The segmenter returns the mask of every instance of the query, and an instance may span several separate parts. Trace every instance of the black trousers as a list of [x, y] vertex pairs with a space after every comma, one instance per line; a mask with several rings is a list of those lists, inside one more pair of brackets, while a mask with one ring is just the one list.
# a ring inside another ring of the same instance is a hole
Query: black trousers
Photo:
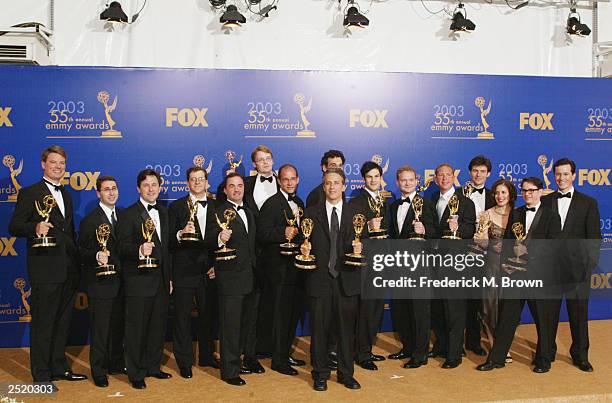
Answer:
[[555, 300], [515, 299], [500, 299], [498, 323], [494, 334], [495, 340], [488, 359], [490, 361], [500, 364], [504, 363], [511, 346], [517, 326], [520, 322], [520, 318], [522, 310], [526, 301], [536, 323], [537, 335], [538, 339], [535, 360], [541, 365], [549, 367], [552, 359], [552, 354], [555, 334], [556, 336], [554, 310], [557, 303]]
[[372, 353], [372, 347], [375, 342], [382, 318], [384, 306], [384, 300], [380, 299], [359, 299], [359, 309], [357, 325], [357, 353], [355, 358], [358, 363], [370, 360]]
[[[241, 363], [240, 355], [243, 351], [246, 358], [255, 358], [254, 342], [249, 343], [248, 339], [253, 334], [256, 327], [256, 307], [253, 302], [259, 296], [254, 293], [246, 295], [219, 295], [219, 333], [221, 361], [221, 379], [225, 380], [238, 377]], [[248, 349], [249, 353], [245, 353]], [[250, 350], [246, 347], [249, 346]]]
[[94, 378], [108, 375], [109, 370], [116, 371], [122, 370], [125, 366], [124, 349], [123, 345], [124, 339], [124, 297], [121, 291], [115, 298], [89, 298], [90, 322], [91, 341], [90, 344], [90, 361], [91, 373]]
[[277, 366], [286, 366], [288, 362], [290, 353], [295, 337], [297, 323], [303, 312], [304, 308], [304, 294], [303, 289], [300, 285], [292, 284], [280, 284], [271, 289], [271, 293], [273, 297], [273, 319], [272, 323], [273, 329], [273, 347], [272, 365]]
[[433, 349], [437, 354], [446, 355], [447, 359], [457, 360], [462, 358], [466, 317], [466, 299], [437, 299], [432, 301], [431, 309], [432, 325], [436, 338]]
[[[568, 314], [572, 341], [570, 348], [570, 354], [573, 360], [577, 362], [588, 361], [589, 338], [588, 329], [588, 307], [589, 301], [588, 297], [590, 288], [589, 282], [585, 282], [577, 285], [570, 290], [564, 292], [566, 306]], [[556, 333], [558, 326], [560, 309], [562, 303], [562, 299], [556, 301], [556, 306], [552, 308], [556, 313], [555, 320], [553, 327], [555, 333], [553, 340], [556, 338]], [[556, 351], [556, 342], [553, 345], [553, 356]]]
[[466, 306], [467, 309], [466, 314], [465, 345], [467, 349], [472, 350], [481, 347], [480, 341], [481, 339], [481, 324], [480, 317], [482, 314], [482, 299], [468, 299]]
[[269, 355], [274, 353], [274, 328], [273, 326], [275, 313], [275, 303], [276, 293], [275, 286], [269, 283], [269, 281], [265, 281], [261, 290], [257, 315], [256, 336], [256, 354]]
[[414, 299], [407, 301], [408, 305], [408, 319], [409, 321], [407, 342], [408, 347], [404, 351], [409, 354], [412, 359], [418, 361], [426, 361], [428, 349], [429, 348], [431, 320], [430, 319], [430, 300], [426, 299]]
[[359, 296], [346, 296], [342, 290], [339, 278], [334, 279], [329, 276], [328, 281], [328, 290], [324, 296], [316, 297], [309, 297], [310, 322], [311, 330], [311, 352], [312, 375], [314, 379], [329, 379], [330, 373], [328, 349], [329, 343], [328, 339], [331, 326], [335, 323], [337, 331], [338, 377], [341, 380], [352, 377], [354, 373], [354, 361], [355, 337], [358, 303]]
[[173, 293], [174, 305], [173, 350], [179, 368], [189, 368], [194, 365], [192, 330], [192, 310], [194, 306], [194, 299], [198, 314], [196, 321], [196, 333], [198, 342], [199, 362], [211, 362], [214, 358], [214, 332], [218, 310], [215, 282], [203, 282], [196, 287], [175, 287]]
[[[410, 331], [411, 333], [410, 324], [410, 301], [405, 299], [395, 299], [391, 301], [391, 312], [393, 328], [402, 344], [401, 352], [409, 356], [413, 353], [410, 348]], [[427, 326], [429, 330], [429, 322]]]
[[148, 374], [155, 373], [160, 370], [165, 338], [168, 306], [168, 296], [161, 283], [156, 294], [150, 297], [126, 297], [125, 342], [126, 364], [129, 381], [141, 381]]
[[65, 349], [67, 341], [76, 292], [79, 280], [78, 275], [69, 273], [67, 280], [63, 283], [51, 284], [32, 284], [31, 289], [32, 291], [30, 301], [32, 319], [30, 327], [30, 361], [32, 377], [34, 382], [41, 382], [50, 381], [53, 375], [59, 375], [70, 370], [65, 354]]

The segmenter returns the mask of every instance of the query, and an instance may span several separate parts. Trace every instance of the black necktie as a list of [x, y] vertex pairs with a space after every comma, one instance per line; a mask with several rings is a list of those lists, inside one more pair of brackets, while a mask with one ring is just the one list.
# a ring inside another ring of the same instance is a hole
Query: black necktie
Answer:
[[330, 235], [330, 247], [329, 268], [329, 272], [332, 278], [337, 278], [340, 273], [335, 269], [337, 258], [337, 241], [339, 230], [339, 221], [337, 213], [336, 207], [333, 207], [331, 216]]
[[62, 187], [61, 183], [60, 185], [56, 185], [49, 181], [43, 178], [43, 179], [47, 184], [52, 186], [53, 187], [55, 191], [59, 191], [61, 192]]
[[485, 188], [484, 187], [482, 188], [475, 188], [474, 187], [473, 192], [477, 192], [481, 194], [484, 192]]
[[267, 182], [272, 183], [273, 177], [273, 176], [268, 177], [260, 176], [260, 182], [269, 181]]
[[535, 212], [536, 210], [536, 208], [534, 207], [530, 207], [532, 208], [527, 207], [526, 210], [527, 211]]
[[111, 214], [111, 224], [113, 228], [116, 227], [117, 221], [114, 209]]
[[207, 205], [207, 200], [199, 200], [198, 203], [203, 207], [201, 208], [205, 208]]
[[158, 205], [157, 204], [151, 205], [150, 203], [147, 207], [148, 212], [149, 211], [153, 209], [159, 210], [158, 207]]
[[559, 192], [558, 191], [557, 196], [559, 199], [563, 198], [567, 198], [571, 199], [572, 195], [572, 193], [571, 192], [565, 193], [567, 194], [563, 194]]
[[411, 201], [409, 197], [404, 198], [406, 199], [401, 199], [400, 206], [404, 203], [411, 204]]

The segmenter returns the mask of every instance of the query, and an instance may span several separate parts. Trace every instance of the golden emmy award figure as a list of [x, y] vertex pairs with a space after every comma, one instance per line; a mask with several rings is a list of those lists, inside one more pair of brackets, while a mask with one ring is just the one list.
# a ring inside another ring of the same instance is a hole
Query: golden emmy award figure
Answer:
[[[108, 240], [111, 234], [111, 229], [110, 225], [104, 223], [98, 226], [96, 230], [96, 238], [101, 248], [100, 253], [110, 257], [110, 252], [107, 247]], [[114, 265], [106, 263], [96, 267], [96, 277], [103, 277], [117, 274], [116, 270]]]
[[[422, 197], [418, 195], [418, 184], [417, 186], [417, 193], [414, 198], [411, 204], [414, 212], [414, 221], [419, 222], [423, 212], [424, 201]], [[425, 235], [414, 231], [410, 233], [408, 240], [425, 241]]]
[[[316, 259], [313, 255], [301, 253], [295, 257], [295, 267], [306, 270], [311, 270], [316, 269]], [[311, 246], [309, 239], [312, 233], [314, 223], [312, 219], [308, 218], [301, 221], [301, 228], [304, 239], [302, 246], [310, 250]]]
[[[35, 206], [38, 213], [44, 220], [45, 223], [48, 223], [52, 209], [57, 205], [56, 201], [52, 195], [46, 195], [43, 199], [42, 206], [36, 199]], [[57, 243], [56, 238], [51, 236], [45, 235], [40, 235], [34, 238], [32, 246], [34, 248], [40, 248], [55, 247]]]
[[[150, 217], [142, 224], [141, 228], [143, 237], [147, 243], [152, 243], [152, 237], [156, 230], [154, 221]], [[158, 268], [159, 266], [157, 258], [152, 257], [149, 255], [145, 255], [144, 258], [140, 259], [139, 260], [137, 268], [141, 269]]]
[[480, 109], [481, 122], [483, 126], [483, 131], [478, 134], [478, 138], [483, 139], [494, 139], [494, 134], [488, 131], [488, 129], [490, 126], [487, 121], [486, 118], [489, 114], [491, 110], [491, 103], [490, 99], [486, 109], [484, 109], [485, 101], [484, 97], [477, 97], [475, 100], [475, 105]]
[[[458, 220], [459, 200], [457, 196], [453, 195], [448, 202], [449, 213], [449, 220]], [[457, 240], [462, 238], [457, 235], [457, 229], [451, 230], [441, 237], [444, 239], [448, 239]]]
[[[293, 236], [287, 238], [287, 242], [280, 245], [280, 254], [289, 256], [292, 255], [297, 254], [297, 249], [298, 245], [292, 242]], [[286, 211], [283, 211], [287, 222], [288, 226], [295, 227], [298, 221], [303, 215], [303, 209], [299, 207], [294, 211], [292, 213], [292, 218], [288, 218]]]
[[361, 252], [357, 252], [357, 249], [362, 249], [359, 247], [361, 243], [360, 239], [366, 223], [366, 217], [362, 214], [354, 214], [352, 222], [355, 235], [355, 238], [352, 243], [353, 247], [353, 252], [345, 254], [345, 264], [352, 266], [361, 267], [366, 266], [365, 257]]
[[[226, 246], [226, 243], [221, 240], [222, 247], [215, 252], [216, 256], [215, 259], [218, 261], [227, 261], [236, 258], [236, 250]], [[231, 222], [236, 218], [236, 211], [233, 209], [226, 209], [223, 215], [226, 222], [222, 222], [219, 218], [217, 214], [215, 214], [217, 223], [219, 227], [223, 230], [228, 230]]]
[[514, 249], [515, 257], [506, 259], [508, 263], [501, 265], [507, 273], [510, 274], [515, 271], [527, 271], [526, 267], [527, 261], [521, 258], [519, 253], [518, 248], [526, 238], [526, 235], [523, 224], [519, 222], [515, 222], [511, 228], [514, 235], [516, 239]]
[[16, 202], [18, 194], [22, 186], [17, 182], [16, 177], [21, 174], [23, 167], [23, 158], [20, 162], [19, 166], [15, 170], [14, 167], [15, 161], [15, 157], [11, 155], [5, 155], [3, 158], [3, 165], [7, 167], [10, 172], [10, 176], [13, 186], [15, 189], [15, 193], [8, 196], [7, 201]]
[[[194, 223], [196, 219], [199, 203], [192, 201], [191, 197], [187, 197], [187, 201], [189, 212], [189, 222]], [[198, 242], [202, 240], [200, 235], [196, 230], [193, 232], [183, 232], [180, 237], [181, 237], [181, 241], [194, 242]]]
[[98, 101], [104, 106], [106, 119], [110, 128], [102, 132], [102, 137], [118, 138], [122, 138], [121, 132], [114, 129], [116, 122], [112, 119], [111, 114], [115, 109], [117, 104], [117, 96], [115, 96], [112, 104], [108, 106], [108, 102], [110, 99], [110, 94], [106, 91], [100, 91], [97, 97]]
[[548, 174], [551, 172], [553, 165], [553, 160], [551, 160], [549, 165], [546, 166], [548, 159], [546, 155], [539, 155], [537, 163], [542, 167], [542, 171], [543, 179], [545, 184], [545, 188], [543, 190], [543, 195], [548, 195], [554, 191], [550, 188], [551, 182], [548, 178]]
[[27, 291], [25, 291], [26, 281], [22, 278], [18, 278], [13, 282], [14, 287], [20, 291], [22, 303], [26, 312], [25, 315], [19, 317], [19, 322], [31, 322], [30, 305], [27, 300], [31, 295], [31, 288]]

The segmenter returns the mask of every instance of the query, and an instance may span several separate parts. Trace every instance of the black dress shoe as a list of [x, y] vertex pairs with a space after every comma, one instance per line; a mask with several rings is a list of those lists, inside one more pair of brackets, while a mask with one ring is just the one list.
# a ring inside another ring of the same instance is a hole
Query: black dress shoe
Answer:
[[545, 373], [549, 372], [550, 368], [550, 367], [539, 364], [535, 364], [537, 365], [533, 368], [533, 372], [536, 373]]
[[78, 374], [68, 371], [60, 375], [56, 375], [52, 376], [51, 381], [67, 380], [68, 381], [79, 381], [88, 379], [87, 375]]
[[242, 365], [239, 371], [240, 375], [247, 375], [252, 373], [250, 369], [243, 365]]
[[305, 366], [306, 364], [307, 363], [303, 360], [294, 358], [291, 356], [289, 356], [288, 363], [291, 366]]
[[192, 378], [193, 376], [191, 367], [186, 367], [184, 368], [179, 368], [181, 377], [188, 379]]
[[265, 370], [263, 366], [255, 359], [250, 358], [252, 359], [248, 359], [244, 360], [243, 365], [252, 373], [260, 374], [265, 372]]
[[369, 360], [368, 361], [364, 361], [360, 363], [358, 365], [364, 369], [372, 371], [377, 370], [378, 370], [378, 368], [376, 364], [373, 361]]
[[257, 353], [256, 354], [256, 358], [259, 359], [263, 359], [272, 358], [273, 354], [272, 353], [264, 352], [259, 352]]
[[298, 371], [290, 366], [289, 365], [283, 366], [277, 366], [273, 365], [271, 366], [272, 370], [273, 370], [282, 374], [287, 375], [293, 376], [298, 375]]
[[242, 378], [238, 377], [233, 377], [235, 378], [232, 378], [225, 380], [226, 382], [227, 383], [234, 386], [242, 386], [246, 384], [246, 383]]
[[478, 356], [486, 356], [487, 354], [487, 352], [480, 346], [478, 346], [469, 350], [473, 351], [472, 352]]
[[505, 363], [499, 364], [489, 361], [486, 362], [477, 366], [476, 369], [479, 371], [491, 371], [491, 370], [505, 367]]
[[387, 359], [388, 358], [394, 360], [401, 360], [409, 358], [409, 356], [402, 351], [399, 351], [399, 352], [388, 355]]
[[52, 391], [53, 393], [57, 393], [59, 390], [56, 385], [52, 382], [47, 382], [51, 385]]
[[383, 355], [371, 354], [371, 358], [369, 358], [373, 361], [385, 361], [386, 359]]
[[337, 371], [337, 362], [333, 361], [330, 361], [329, 366], [330, 371]]
[[211, 367], [216, 369], [220, 369], [220, 365], [219, 361], [213, 358], [213, 359], [208, 360], [204, 361], [200, 361], [198, 362], [198, 366], [203, 367]]
[[429, 358], [433, 358], [440, 357], [444, 358], [446, 357], [446, 353], [444, 353], [434, 350], [432, 350], [427, 353], [427, 357]]
[[581, 371], [588, 372], [592, 372], [595, 370], [589, 361], [584, 361], [580, 362], [574, 361], [574, 365], [578, 367]]
[[144, 389], [146, 388], [146, 384], [144, 380], [141, 380], [137, 381], [131, 381], [131, 384], [134, 389]]
[[351, 389], [359, 389], [362, 387], [361, 386], [353, 377], [343, 380], [339, 380], [339, 383], [343, 384], [346, 388]]
[[427, 365], [428, 361], [427, 360], [421, 361], [410, 359], [403, 367], [407, 369], [413, 369], [418, 368], [424, 365]]
[[164, 372], [160, 370], [159, 372], [147, 374], [147, 377], [152, 377], [158, 379], [167, 379], [172, 378], [172, 375], [169, 373]]
[[328, 355], [330, 361], [336, 365], [337, 367], [338, 358], [337, 353], [333, 352], [330, 352]]
[[461, 364], [462, 360], [460, 359], [446, 359], [442, 366], [442, 368], [446, 369], [450, 369], [458, 367]]
[[95, 385], [95, 386], [103, 388], [104, 387], [108, 387], [108, 380], [106, 376], [102, 376], [98, 377], [93, 377], [93, 381]]
[[323, 379], [319, 380], [314, 380], [313, 385], [313, 389], [316, 391], [326, 391], [327, 389], [327, 380]]
[[124, 368], [115, 369], [111, 370], [108, 371], [109, 375], [116, 375], [123, 374], [127, 374], [127, 370], [124, 366]]

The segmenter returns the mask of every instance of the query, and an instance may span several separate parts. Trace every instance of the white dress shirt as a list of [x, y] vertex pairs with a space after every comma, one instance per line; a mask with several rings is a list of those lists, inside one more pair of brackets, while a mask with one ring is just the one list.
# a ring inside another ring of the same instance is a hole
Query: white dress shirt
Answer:
[[476, 216], [478, 220], [481, 213], [485, 211], [486, 201], [486, 191], [483, 186], [482, 189], [483, 189], [482, 193], [474, 191], [470, 196], [470, 198], [474, 203], [476, 212]]
[[452, 186], [449, 190], [442, 194], [441, 192], [440, 197], [437, 203], [436, 208], [438, 216], [438, 220], [440, 221], [448, 204], [449, 201], [454, 194], [456, 189]]
[[[557, 199], [557, 202], [558, 212], [560, 216], [561, 220], [561, 229], [563, 229], [567, 216], [571, 202], [571, 198], [569, 198], [563, 197], [565, 198], [561, 198]], [[565, 194], [571, 191], [571, 195], [573, 198], [575, 190], [572, 186], [567, 192], [563, 193], [559, 192], [561, 194]]]
[[534, 206], [536, 210], [534, 211], [526, 211], [526, 213], [525, 234], [528, 234], [536, 214], [541, 205], [541, 202]]
[[60, 190], [56, 190], [56, 188], [52, 185], [48, 183], [49, 182], [50, 182], [57, 186], [61, 186], [61, 183], [57, 183], [43, 176], [43, 179], [48, 182], [45, 182], [45, 183], [49, 190], [51, 194], [54, 198], [61, 213], [63, 217], [66, 217], [65, 212], [65, 207], [63, 198], [62, 193]]
[[[161, 234], [161, 225], [160, 220], [159, 213], [157, 209], [154, 209], [148, 210], [148, 206], [151, 205], [141, 197], [140, 200], [141, 203], [147, 211], [149, 216], [154, 222], [157, 234], [161, 244], [162, 237]], [[157, 204], [157, 200], [156, 203], [154, 204]]]
[[416, 194], [416, 191], [414, 191], [408, 195], [402, 195], [401, 200], [409, 199], [410, 204], [406, 203], [401, 203], [398, 209], [397, 214], [397, 220], [399, 232], [401, 233], [404, 223], [406, 217], [408, 212], [411, 207], [411, 204]]
[[342, 213], [343, 203], [341, 199], [337, 204], [334, 205], [330, 203], [327, 199], [325, 203], [326, 207], [326, 211], [328, 222], [328, 226], [331, 233], [331, 218], [333, 209], [335, 206], [338, 219], [339, 229], [341, 225]]
[[[248, 235], [249, 229], [248, 221], [246, 213], [244, 209], [244, 202], [239, 205], [235, 204], [235, 203], [228, 200], [232, 206], [237, 212], [237, 213], [240, 217], [244, 223], [245, 228]], [[238, 206], [242, 207], [239, 211], [237, 208]]]
[[[192, 202], [198, 204], [197, 212], [196, 213], [196, 217], [201, 233], [200, 235], [203, 240], [204, 238], [206, 229], [208, 204], [204, 208], [198, 201], [207, 201], [206, 195], [201, 199], [196, 198], [196, 196], [189, 192], [189, 196]], [[180, 235], [182, 230], [179, 230], [176, 235], [178, 241], [181, 241]]]
[[111, 225], [113, 221], [112, 218], [113, 212], [116, 220], [117, 217], [114, 205], [112, 209], [107, 206], [101, 202], [100, 201], [99, 205], [105, 214], [110, 224], [111, 222]]
[[[296, 224], [299, 228], [299, 218], [296, 213], [297, 208], [298, 210], [298, 205], [293, 201], [289, 201], [288, 199], [289, 195], [286, 192], [279, 188], [280, 191], [287, 201], [291, 209], [291, 213], [292, 211], [296, 216], [297, 219]], [[290, 219], [291, 216], [288, 211], [287, 213], [287, 215]]]
[[269, 176], [272, 178], [272, 182], [265, 181], [261, 182], [262, 174], [257, 174], [253, 193], [253, 197], [258, 209], [260, 209], [264, 202], [270, 197], [274, 195], [277, 191], [276, 177], [273, 175]]

